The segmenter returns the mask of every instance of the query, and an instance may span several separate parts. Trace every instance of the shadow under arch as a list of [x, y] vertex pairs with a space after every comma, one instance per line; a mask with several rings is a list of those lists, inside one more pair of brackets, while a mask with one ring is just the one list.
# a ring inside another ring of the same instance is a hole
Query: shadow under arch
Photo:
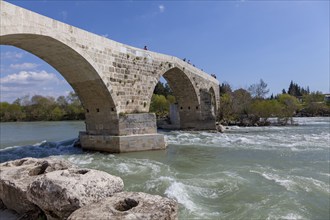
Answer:
[[38, 34], [28, 34], [21, 33], [17, 34], [0, 35], [0, 45], [7, 45], [14, 46], [27, 51], [37, 56], [55, 68], [66, 80], [71, 86], [77, 94], [86, 112], [86, 131], [90, 134], [118, 134], [118, 126], [113, 126], [113, 124], [118, 124], [118, 118], [115, 103], [108, 89], [99, 75], [96, 67], [83, 56], [81, 51], [78, 52], [64, 43], [52, 37]]
[[192, 82], [189, 78], [184, 71], [176, 67], [174, 67], [164, 72], [162, 75], [168, 83], [176, 99], [176, 109], [179, 115], [179, 121], [180, 129], [192, 129], [196, 127], [195, 121], [198, 121], [200, 117], [200, 108], [197, 94], [194, 87]]
[[217, 106], [218, 108], [216, 100], [215, 92], [213, 87], [210, 87], [209, 92], [211, 100], [211, 107], [210, 105], [211, 110], [211, 114], [216, 118], [217, 114]]

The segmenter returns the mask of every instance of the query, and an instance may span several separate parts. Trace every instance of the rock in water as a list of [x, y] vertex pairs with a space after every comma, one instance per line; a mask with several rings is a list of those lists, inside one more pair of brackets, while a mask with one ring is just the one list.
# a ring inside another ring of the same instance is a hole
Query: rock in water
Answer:
[[28, 185], [34, 181], [39, 175], [57, 170], [61, 170], [66, 169], [73, 166], [65, 160], [46, 158], [42, 159], [30, 158], [21, 159], [7, 162], [0, 164], [0, 199], [3, 203], [6, 208], [14, 210], [19, 214], [32, 213], [36, 214], [40, 212], [39, 208], [27, 199], [27, 189]]
[[74, 211], [86, 205], [97, 202], [103, 199], [123, 190], [124, 185], [122, 179], [102, 171], [87, 169], [79, 169], [75, 168], [62, 171], [56, 171], [40, 176], [33, 181], [28, 188], [28, 199], [40, 207], [46, 215], [48, 220], [55, 219], [65, 219]]
[[109, 198], [102, 199], [100, 202], [88, 205], [77, 210], [71, 214], [68, 220], [79, 220], [83, 219], [88, 220], [100, 219], [105, 220], [116, 220], [114, 219], [127, 220], [139, 219], [148, 220], [168, 220], [177, 219], [178, 206], [176, 201], [156, 195], [152, 195], [140, 192], [120, 192], [122, 193], [117, 193], [113, 196]]
[[225, 129], [221, 124], [217, 124], [216, 126], [216, 130], [221, 133], [222, 133], [226, 130]]

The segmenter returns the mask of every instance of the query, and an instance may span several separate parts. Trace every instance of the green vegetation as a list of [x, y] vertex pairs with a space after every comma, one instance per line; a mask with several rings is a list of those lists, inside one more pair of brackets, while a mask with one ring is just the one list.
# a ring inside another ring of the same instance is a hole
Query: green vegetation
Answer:
[[27, 95], [26, 97], [17, 99], [11, 104], [7, 102], [0, 102], [0, 118], [1, 122], [16, 121], [48, 121], [71, 120], [81, 120], [85, 118], [84, 114], [84, 110], [81, 105], [80, 101], [75, 93], [71, 92], [67, 97], [61, 96], [56, 99], [52, 97], [45, 97], [40, 95], [36, 95], [30, 98]]
[[[293, 123], [292, 117], [297, 116], [330, 116], [330, 103], [325, 101], [325, 95], [320, 92], [310, 92], [308, 86], [306, 89], [291, 81], [287, 93], [284, 88], [281, 94], [275, 96], [272, 94], [269, 98], [265, 98], [269, 91], [265, 82], [261, 79], [258, 83], [252, 85], [246, 90], [241, 88], [234, 91], [228, 83], [222, 83], [220, 86], [220, 107], [218, 115], [218, 121], [224, 125], [228, 125], [232, 124], [244, 126], [263, 125], [270, 125], [269, 118], [277, 118], [278, 124], [285, 125], [289, 123]], [[45, 97], [40, 95], [36, 95], [32, 97], [27, 96], [16, 100], [12, 103], [4, 102], [0, 102], [0, 122], [13, 121], [48, 121], [71, 120], [83, 120], [85, 117], [83, 108], [76, 94], [72, 92], [67, 97], [61, 96], [56, 99], [52, 97]], [[169, 112], [169, 105], [177, 102], [168, 84], [158, 83], [155, 88], [150, 105], [150, 112], [154, 112], [159, 117], [166, 117]]]
[[268, 92], [267, 85], [262, 79], [259, 82], [250, 86], [248, 90], [240, 89], [233, 91], [228, 83], [222, 83], [220, 86], [220, 110], [218, 116], [218, 120], [224, 125], [233, 124], [244, 126], [263, 125], [270, 125], [269, 118], [277, 118], [278, 124], [285, 125], [289, 123], [293, 123], [292, 117], [297, 116], [330, 116], [330, 103], [325, 102], [325, 96], [320, 92], [310, 92], [308, 87], [305, 89], [292, 81], [289, 86], [288, 93], [283, 89], [281, 94], [276, 96], [272, 95], [266, 99], [265, 97]]
[[167, 116], [169, 112], [169, 108], [170, 104], [172, 104], [176, 102], [175, 97], [174, 97], [170, 88], [168, 84], [166, 82], [165, 86], [163, 83], [159, 82], [158, 83], [155, 88], [152, 98], [150, 106], [150, 112], [151, 112], [155, 113], [157, 117], [165, 117]]
[[[13, 103], [4, 102], [0, 102], [0, 122], [25, 121], [50, 121], [73, 120], [85, 120], [84, 110], [77, 95], [75, 93], [71, 92], [67, 97], [61, 96], [56, 99], [53, 97], [45, 97], [40, 95], [36, 95], [32, 97], [26, 96], [25, 97], [16, 99]], [[168, 115], [169, 111], [169, 105], [176, 102], [171, 90], [168, 85], [158, 82], [154, 91], [150, 107], [150, 112], [154, 112], [159, 117], [164, 117]]]

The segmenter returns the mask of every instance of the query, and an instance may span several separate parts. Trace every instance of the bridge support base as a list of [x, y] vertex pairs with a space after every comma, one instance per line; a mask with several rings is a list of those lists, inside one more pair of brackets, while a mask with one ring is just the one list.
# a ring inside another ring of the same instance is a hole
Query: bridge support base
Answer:
[[113, 153], [118, 153], [138, 151], [155, 150], [160, 150], [166, 148], [166, 143], [164, 137], [164, 135], [155, 133], [156, 134], [142, 134], [122, 136], [98, 135], [91, 135], [84, 132], [80, 132], [79, 136], [81, 145], [83, 149], [90, 150], [103, 151]]

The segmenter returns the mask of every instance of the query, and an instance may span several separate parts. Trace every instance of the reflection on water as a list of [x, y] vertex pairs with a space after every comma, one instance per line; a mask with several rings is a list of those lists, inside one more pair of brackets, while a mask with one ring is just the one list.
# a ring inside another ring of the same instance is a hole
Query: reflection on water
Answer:
[[[95, 152], [87, 152], [73, 146], [74, 139], [77, 135], [79, 130], [84, 130], [84, 122], [39, 122], [34, 124], [6, 123], [1, 123], [1, 149], [0, 160], [4, 161], [28, 156], [37, 157], [54, 156], [64, 158], [79, 166], [99, 169], [122, 177], [125, 183], [125, 189], [163, 195], [176, 199], [180, 205], [180, 218], [211, 219], [329, 219], [329, 172], [329, 161], [330, 123], [329, 118], [302, 118], [298, 119], [299, 126], [285, 127], [259, 127], [247, 128], [231, 127], [226, 133], [190, 132], [180, 131], [164, 132], [169, 145], [168, 150], [117, 154], [111, 154]], [[57, 140], [68, 140], [61, 142]]]

